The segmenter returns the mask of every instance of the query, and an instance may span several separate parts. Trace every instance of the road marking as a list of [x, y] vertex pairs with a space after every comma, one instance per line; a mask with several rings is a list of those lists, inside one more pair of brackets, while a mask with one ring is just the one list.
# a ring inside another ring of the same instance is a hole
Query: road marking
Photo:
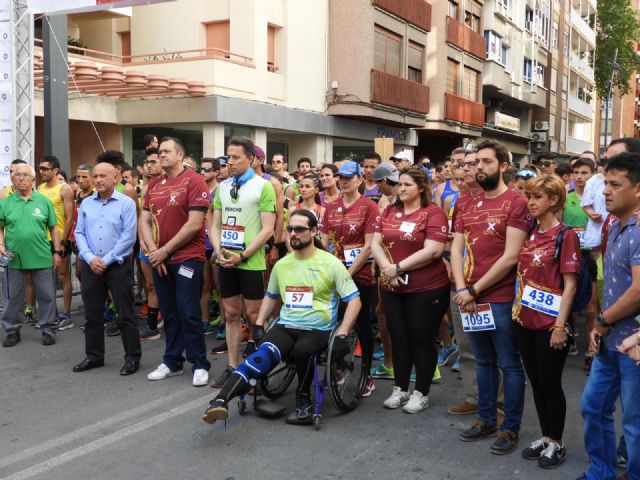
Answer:
[[173, 408], [98, 439], [82, 446], [71, 450], [8, 476], [3, 480], [25, 480], [53, 469], [80, 457], [88, 454], [107, 446], [120, 441], [125, 438], [155, 426], [167, 420], [178, 416], [198, 407], [203, 408], [204, 397], [210, 397], [210, 392], [208, 394], [184, 404]]
[[121, 413], [71, 432], [61, 436], [23, 450], [4, 458], [0, 459], [0, 469], [3, 469], [15, 463], [20, 463], [33, 456], [40, 455], [48, 450], [82, 438], [108, 428], [116, 424], [138, 416], [178, 402], [180, 398], [186, 393], [190, 394], [194, 392], [187, 389], [175, 392]]

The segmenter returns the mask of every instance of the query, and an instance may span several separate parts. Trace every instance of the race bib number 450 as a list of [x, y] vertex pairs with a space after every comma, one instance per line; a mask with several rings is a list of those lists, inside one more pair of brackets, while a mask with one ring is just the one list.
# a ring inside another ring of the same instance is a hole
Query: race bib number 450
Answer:
[[244, 249], [244, 227], [239, 226], [227, 225], [223, 225], [221, 233], [221, 247], [231, 249]]
[[494, 330], [496, 329], [493, 313], [490, 304], [477, 304], [477, 313], [473, 313], [461, 312], [462, 323], [464, 331], [471, 332]]
[[559, 314], [561, 298], [562, 294], [539, 290], [527, 284], [524, 289], [521, 300], [522, 305], [536, 311], [555, 317]]
[[292, 309], [311, 309], [313, 301], [313, 287], [302, 287], [288, 286], [285, 291], [285, 306]]

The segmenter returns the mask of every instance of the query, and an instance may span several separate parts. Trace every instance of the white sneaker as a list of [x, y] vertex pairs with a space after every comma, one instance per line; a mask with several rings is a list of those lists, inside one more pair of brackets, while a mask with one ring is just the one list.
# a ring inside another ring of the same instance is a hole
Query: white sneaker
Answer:
[[403, 407], [403, 411], [407, 413], [417, 413], [427, 408], [429, 404], [428, 400], [428, 396], [424, 396], [420, 391], [414, 390], [410, 397], [408, 401]]
[[207, 370], [203, 369], [195, 369], [193, 376], [193, 380], [192, 384], [197, 387], [206, 386], [208, 383], [209, 378], [209, 374]]
[[147, 379], [151, 381], [160, 380], [173, 376], [182, 375], [184, 370], [175, 371], [171, 371], [163, 362], [153, 371], [147, 375]]
[[383, 404], [385, 408], [394, 409], [398, 408], [409, 400], [409, 393], [400, 389], [400, 387], [394, 386], [391, 395], [385, 400]]

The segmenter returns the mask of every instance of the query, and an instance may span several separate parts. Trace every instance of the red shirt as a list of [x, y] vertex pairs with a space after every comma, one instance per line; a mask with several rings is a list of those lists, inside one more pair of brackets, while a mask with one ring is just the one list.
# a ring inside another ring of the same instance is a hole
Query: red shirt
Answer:
[[[528, 211], [526, 199], [518, 193], [511, 190], [507, 191], [495, 198], [487, 199], [484, 192], [472, 200], [465, 203], [456, 216], [455, 229], [456, 233], [463, 233], [465, 238], [464, 276], [466, 284], [475, 284], [496, 263], [503, 254], [505, 249], [507, 227], [512, 227], [529, 232], [532, 224], [532, 218]], [[511, 272], [476, 298], [477, 303], [504, 303], [513, 301], [516, 275], [516, 268]]]
[[[189, 169], [185, 169], [181, 174], [174, 178], [169, 178], [164, 175], [150, 180], [144, 200], [143, 209], [149, 211], [153, 218], [153, 240], [159, 248], [172, 239], [186, 222], [190, 211], [195, 210], [206, 212], [209, 205], [209, 191], [206, 183], [201, 175]], [[205, 261], [204, 221], [201, 230], [186, 244], [173, 252], [165, 263], [181, 263], [187, 260], [196, 260]]]
[[454, 205], [454, 208], [452, 218], [451, 231], [455, 233], [455, 221], [457, 216], [461, 210], [465, 208], [465, 205], [469, 202], [475, 200], [482, 191], [472, 193], [471, 191], [466, 191], [461, 194]]
[[[432, 240], [446, 244], [448, 235], [448, 220], [442, 209], [433, 204], [428, 207], [419, 209], [409, 214], [404, 214], [404, 208], [390, 205], [386, 208], [376, 223], [376, 232], [382, 233], [382, 245], [389, 262], [398, 263], [412, 254], [424, 248], [424, 240]], [[381, 282], [382, 288], [400, 293], [408, 293], [423, 292], [446, 286], [450, 283], [444, 261], [440, 258], [418, 269], [408, 271], [408, 285], [401, 284], [397, 287], [391, 288]]]
[[517, 291], [512, 313], [514, 321], [527, 329], [536, 330], [549, 329], [556, 322], [556, 317], [530, 308], [521, 304], [522, 295], [526, 285], [538, 291], [562, 296], [564, 286], [563, 273], [572, 273], [579, 274], [581, 270], [581, 256], [579, 236], [571, 229], [565, 231], [559, 260], [555, 262], [554, 258], [557, 235], [564, 224], [562, 223], [543, 233], [538, 232], [538, 226], [525, 242], [520, 252], [517, 273]]
[[[322, 233], [328, 235], [331, 253], [345, 263], [344, 249], [349, 250], [364, 246], [366, 234], [373, 234], [378, 213], [377, 204], [362, 195], [357, 201], [347, 208], [344, 203], [343, 197], [327, 205], [319, 228]], [[368, 285], [374, 285], [375, 281], [372, 274], [370, 263], [366, 263], [353, 277], [355, 281]]]

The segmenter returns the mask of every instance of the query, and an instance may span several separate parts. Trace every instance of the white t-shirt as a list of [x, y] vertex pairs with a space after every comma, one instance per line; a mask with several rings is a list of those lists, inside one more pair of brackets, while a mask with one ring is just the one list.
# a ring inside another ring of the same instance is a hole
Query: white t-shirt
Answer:
[[607, 217], [607, 213], [603, 191], [604, 189], [604, 175], [600, 173], [594, 175], [587, 181], [581, 201], [581, 207], [591, 206], [595, 212], [602, 215], [601, 221], [597, 222], [589, 218], [585, 234], [585, 247], [590, 248], [599, 247], [601, 244], [601, 232], [605, 218]]

